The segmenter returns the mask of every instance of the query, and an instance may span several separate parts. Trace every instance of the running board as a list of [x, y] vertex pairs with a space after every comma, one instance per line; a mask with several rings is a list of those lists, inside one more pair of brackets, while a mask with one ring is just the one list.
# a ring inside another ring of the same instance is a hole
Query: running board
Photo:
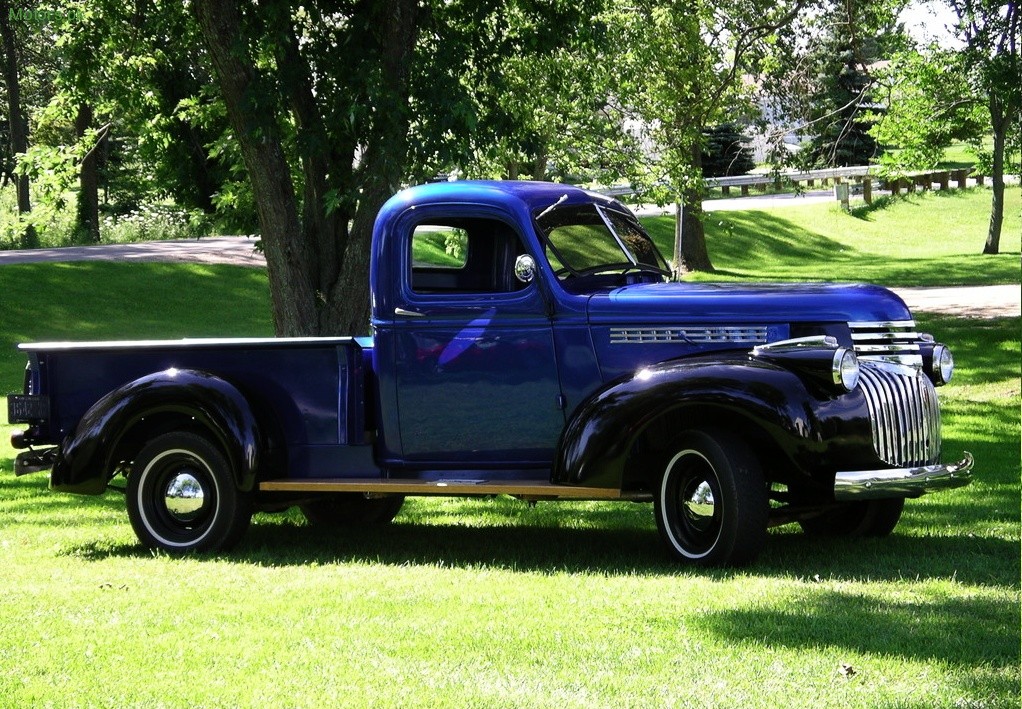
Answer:
[[269, 492], [332, 493], [352, 492], [359, 493], [452, 496], [471, 496], [508, 495], [527, 499], [626, 500], [649, 499], [648, 494], [627, 492], [616, 489], [559, 485], [543, 480], [497, 481], [485, 480], [438, 480], [355, 478], [338, 478], [334, 479], [281, 479], [264, 481], [259, 484], [259, 490]]

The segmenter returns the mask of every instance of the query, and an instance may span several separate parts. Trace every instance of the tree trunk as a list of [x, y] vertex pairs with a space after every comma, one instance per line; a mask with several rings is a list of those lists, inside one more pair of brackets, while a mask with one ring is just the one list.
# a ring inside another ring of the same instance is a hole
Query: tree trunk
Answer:
[[1006, 138], [1012, 121], [1009, 113], [1005, 111], [1003, 103], [997, 96], [991, 95], [989, 106], [993, 131], [992, 180], [992, 199], [991, 212], [988, 233], [983, 252], [985, 254], [998, 254], [1000, 238], [1004, 213], [1004, 159]]
[[[376, 212], [400, 185], [407, 159], [409, 69], [416, 35], [416, 0], [366, 4], [381, 60], [381, 96], [377, 96], [376, 117], [355, 171], [351, 168], [356, 146], [329, 145], [312, 88], [311, 70], [301, 56], [292, 31], [278, 47], [277, 67], [282, 85], [287, 86], [290, 109], [299, 132], [298, 149], [305, 186], [304, 200], [296, 194], [277, 116], [266, 107], [275, 105], [271, 96], [259, 96], [266, 84], [245, 48], [250, 44], [242, 34], [240, 8], [231, 0], [198, 0], [193, 6], [253, 189], [267, 263], [276, 333], [280, 336], [359, 334], [368, 331], [370, 302], [368, 277], [372, 231]], [[325, 198], [330, 186], [342, 194], [357, 194], [358, 204], [346, 204], [338, 214], [327, 214]]]
[[[100, 144], [96, 143], [84, 157], [79, 168], [80, 188], [77, 203], [75, 231], [77, 240], [87, 243], [96, 243], [100, 242], [98, 201], [99, 183], [99, 156]], [[75, 130], [77, 138], [82, 139], [93, 122], [93, 110], [90, 104], [84, 103], [79, 105], [75, 121]]]
[[373, 140], [365, 152], [359, 172], [360, 199], [345, 246], [339, 276], [329, 291], [328, 308], [323, 317], [324, 327], [334, 334], [356, 334], [368, 331], [370, 312], [369, 268], [373, 229], [376, 215], [386, 200], [399, 189], [407, 166], [407, 139], [410, 123], [408, 107], [410, 75], [418, 28], [418, 0], [392, 0], [373, 9], [373, 26], [379, 29], [377, 40], [382, 61], [381, 79], [383, 91], [381, 98], [386, 119], [379, 122]]
[[547, 170], [549, 158], [546, 150], [542, 150], [533, 158], [532, 180], [542, 181], [548, 178], [548, 170]]
[[[9, 118], [10, 148], [13, 156], [25, 153], [28, 148], [28, 137], [27, 120], [23, 114], [20, 99], [20, 68], [15, 33], [10, 20], [10, 1], [0, 0], [0, 34], [4, 47], [4, 74], [7, 87]], [[17, 206], [19, 215], [31, 213], [30, 184], [28, 176], [16, 175], [15, 179], [17, 187]], [[38, 237], [33, 226], [28, 224], [21, 236], [21, 248], [33, 248], [39, 246]]]
[[310, 276], [314, 259], [310, 246], [303, 238], [296, 195], [275, 117], [264, 107], [259, 107], [260, 84], [255, 66], [245, 53], [238, 7], [229, 0], [204, 0], [194, 4], [196, 16], [212, 61], [231, 125], [239, 144], [255, 198], [263, 245], [266, 256], [275, 331], [278, 336], [306, 336], [319, 334], [315, 292]]
[[[697, 179], [681, 196], [678, 206], [676, 223], [674, 263], [676, 272], [675, 277], [679, 278], [684, 272], [699, 271], [713, 272], [714, 268], [710, 260], [706, 246], [702, 207], [703, 191], [701, 179]], [[701, 148], [696, 142], [690, 150], [691, 165], [695, 175], [701, 175], [702, 167]]]

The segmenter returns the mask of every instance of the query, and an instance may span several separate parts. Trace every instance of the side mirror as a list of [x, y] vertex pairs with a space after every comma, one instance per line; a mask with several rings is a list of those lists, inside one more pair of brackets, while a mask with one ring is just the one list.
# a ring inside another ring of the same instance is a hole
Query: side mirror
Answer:
[[522, 283], [526, 284], [530, 283], [535, 279], [536, 273], [536, 264], [534, 258], [527, 254], [523, 254], [518, 256], [515, 262], [514, 269], [515, 277]]

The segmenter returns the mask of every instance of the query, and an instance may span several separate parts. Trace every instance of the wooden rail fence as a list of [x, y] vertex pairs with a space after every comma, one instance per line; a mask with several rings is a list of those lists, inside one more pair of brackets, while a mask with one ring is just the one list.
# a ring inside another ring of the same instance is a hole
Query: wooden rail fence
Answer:
[[[871, 168], [865, 166], [772, 174], [753, 174], [730, 177], [707, 178], [706, 185], [711, 188], [718, 187], [723, 195], [731, 195], [731, 188], [739, 188], [741, 196], [748, 196], [752, 187], [764, 194], [772, 186], [776, 191], [792, 185], [814, 188], [818, 183], [824, 187], [831, 185], [850, 185], [861, 189], [862, 197], [867, 204], [872, 203], [874, 188], [890, 191], [894, 196], [904, 192], [935, 189], [944, 190], [950, 189], [952, 181], [957, 189], [966, 187], [971, 170], [967, 169], [927, 171], [895, 179], [885, 179], [871, 173]], [[599, 191], [611, 196], [622, 196], [635, 194], [630, 186], [618, 186]], [[843, 202], [847, 202], [847, 191], [835, 188], [835, 197], [841, 199], [840, 195], [845, 195]], [[970, 176], [981, 186], [985, 180], [981, 174]]]

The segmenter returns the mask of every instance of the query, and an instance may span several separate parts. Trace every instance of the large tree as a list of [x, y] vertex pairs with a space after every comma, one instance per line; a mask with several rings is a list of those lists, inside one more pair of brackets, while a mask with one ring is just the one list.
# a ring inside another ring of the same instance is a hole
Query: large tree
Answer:
[[[955, 30], [961, 47], [931, 47], [899, 53], [885, 75], [883, 98], [888, 107], [873, 130], [878, 139], [900, 149], [882, 162], [889, 171], [899, 173], [932, 169], [942, 157], [943, 151], [953, 140], [968, 140], [976, 145], [991, 176], [992, 188], [991, 214], [983, 253], [998, 254], [1004, 210], [1004, 176], [1006, 155], [1011, 141], [1022, 144], [1022, 62], [1020, 55], [1022, 23], [1017, 2], [1003, 2], [983, 0], [948, 0], [957, 15]], [[988, 152], [981, 146], [992, 135], [992, 149]]]
[[998, 254], [1004, 211], [1004, 173], [1006, 148], [1013, 130], [1022, 132], [1022, 45], [1022, 18], [1017, 0], [947, 0], [959, 19], [955, 30], [965, 45], [964, 51], [966, 64], [970, 69], [977, 94], [985, 99], [993, 140], [991, 160], [992, 198], [991, 216], [983, 254]]
[[778, 33], [810, 5], [809, 0], [733, 0], [726, 2], [708, 0], [660, 2], [644, 0], [617, 3], [612, 22], [622, 28], [617, 45], [622, 55], [620, 88], [622, 101], [634, 110], [654, 159], [645, 174], [632, 177], [662, 204], [674, 200], [679, 212], [673, 261], [677, 272], [713, 269], [706, 247], [701, 208], [703, 190], [701, 157], [704, 130], [748, 106], [748, 76], [757, 75]]
[[[248, 6], [247, 12], [230, 0], [202, 0], [195, 3], [195, 10], [254, 192], [270, 280], [275, 330], [280, 337], [363, 331], [368, 321], [368, 269], [373, 215], [399, 185], [405, 171], [406, 139], [409, 127], [409, 81], [419, 17], [415, 0], [365, 4], [349, 15], [335, 15], [312, 6], [312, 13], [303, 17], [289, 7], [267, 8]], [[299, 42], [300, 31], [307, 46], [317, 50], [334, 41], [348, 66], [316, 66], [316, 72]], [[301, 165], [301, 196], [288, 162], [284, 141], [292, 120], [296, 132]]]
[[[7, 125], [9, 141], [8, 150], [4, 151], [13, 162], [14, 156], [27, 152], [28, 146], [28, 122], [22, 99], [22, 74], [25, 67], [23, 63], [24, 55], [22, 38], [15, 24], [14, 9], [9, 0], [0, 0], [0, 39], [3, 45], [3, 75], [7, 97], [8, 117]], [[31, 212], [30, 184], [29, 177], [22, 173], [14, 174], [17, 193], [17, 207], [19, 215], [26, 215]], [[26, 249], [37, 245], [37, 236], [34, 226], [30, 223], [25, 225], [21, 237], [21, 246]]]
[[[540, 56], [558, 46], [557, 30], [580, 23], [582, 3], [562, 1], [544, 4], [474, 0], [387, 0], [337, 4], [325, 2], [239, 4], [226, 0], [197, 0], [193, 7], [253, 191], [268, 268], [276, 331], [280, 335], [309, 335], [365, 332], [369, 317], [368, 271], [371, 233], [376, 212], [409, 176], [422, 176], [432, 169], [460, 164], [477, 141], [464, 139], [489, 126], [496, 115], [488, 104], [507, 57]], [[546, 150], [542, 146], [527, 157], [537, 159]], [[523, 126], [521, 118], [511, 118], [510, 125]]]

